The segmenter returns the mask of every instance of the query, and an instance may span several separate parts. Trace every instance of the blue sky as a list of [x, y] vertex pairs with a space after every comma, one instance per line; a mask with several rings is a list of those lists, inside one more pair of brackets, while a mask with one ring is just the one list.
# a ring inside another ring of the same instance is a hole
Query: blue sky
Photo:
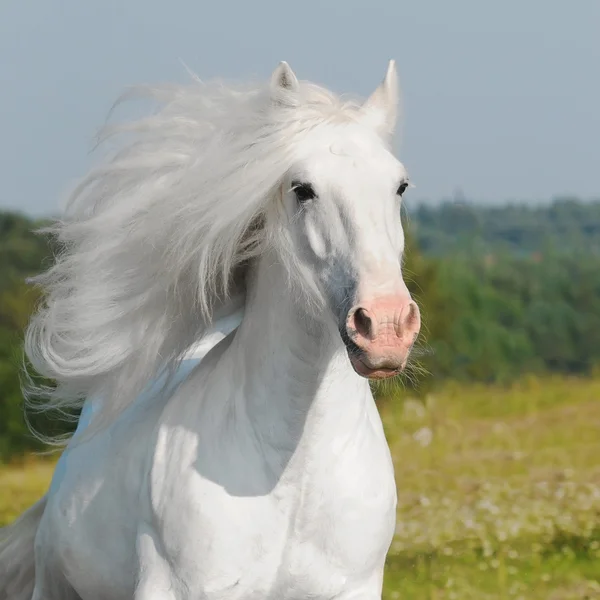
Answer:
[[600, 0], [506, 0], [492, 3], [479, 0], [432, 1], [369, 0], [233, 1], [155, 0], [3, 0], [0, 6], [0, 205], [42, 215], [56, 211], [73, 181], [84, 174], [93, 159], [89, 152], [94, 134], [118, 94], [129, 84], [187, 80], [181, 60], [204, 79], [215, 76], [229, 78], [267, 77], [280, 60], [287, 60], [300, 78], [313, 80], [339, 91], [367, 95], [383, 77], [388, 59], [396, 58], [402, 84], [405, 110], [400, 155], [417, 187], [410, 192], [409, 201], [449, 197], [459, 188], [469, 198], [483, 203], [510, 200], [538, 201], [569, 193], [585, 198], [600, 197]]

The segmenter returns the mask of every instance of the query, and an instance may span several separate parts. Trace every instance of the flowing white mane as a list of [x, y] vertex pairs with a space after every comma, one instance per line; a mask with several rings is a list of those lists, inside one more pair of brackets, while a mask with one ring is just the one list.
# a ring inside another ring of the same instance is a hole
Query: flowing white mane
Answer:
[[277, 204], [272, 202], [282, 177], [290, 167], [293, 148], [311, 128], [325, 121], [356, 119], [359, 104], [342, 102], [331, 93], [310, 83], [301, 83], [299, 91], [273, 90], [270, 86], [238, 87], [195, 81], [188, 85], [138, 89], [138, 93], [160, 102], [157, 113], [130, 124], [105, 128], [101, 141], [121, 136], [123, 144], [105, 163], [88, 174], [73, 192], [63, 219], [50, 229], [62, 248], [53, 267], [35, 280], [44, 287], [47, 297], [28, 327], [25, 352], [37, 373], [56, 382], [56, 387], [44, 390], [31, 384], [27, 392], [37, 408], [78, 408], [88, 396], [102, 396], [104, 418], [111, 420], [163, 369], [173, 370], [191, 345], [200, 339], [216, 314], [226, 314], [244, 302], [244, 278], [249, 262], [278, 237], [264, 227], [266, 214]]

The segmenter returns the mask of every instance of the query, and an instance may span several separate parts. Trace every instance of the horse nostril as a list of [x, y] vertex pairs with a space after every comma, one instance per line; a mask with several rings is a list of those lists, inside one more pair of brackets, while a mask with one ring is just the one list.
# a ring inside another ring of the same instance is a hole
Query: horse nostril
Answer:
[[411, 325], [415, 323], [417, 318], [417, 307], [415, 303], [414, 302], [410, 304], [407, 318], [407, 322], [410, 326]]
[[415, 339], [420, 329], [420, 313], [418, 307], [415, 302], [411, 302], [409, 306], [408, 314], [407, 314], [403, 324], [403, 326], [406, 332], [412, 334]]
[[371, 340], [373, 329], [373, 324], [371, 319], [368, 315], [366, 309], [358, 308], [354, 314], [354, 327], [357, 332], [360, 336], [365, 337]]

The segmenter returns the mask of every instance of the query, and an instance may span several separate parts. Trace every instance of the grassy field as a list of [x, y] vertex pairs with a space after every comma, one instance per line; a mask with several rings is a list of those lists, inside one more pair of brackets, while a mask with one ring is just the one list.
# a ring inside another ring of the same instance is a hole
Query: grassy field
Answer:
[[396, 466], [399, 498], [397, 534], [389, 556], [385, 587], [387, 599], [500, 599], [555, 600], [600, 598], [600, 380], [588, 381], [549, 377], [544, 380], [528, 379], [508, 389], [480, 386], [449, 386], [421, 403], [412, 400], [384, 402], [381, 410]]
[[[448, 385], [422, 402], [407, 398], [385, 398], [381, 403], [381, 411], [396, 466], [399, 499], [396, 537], [389, 555], [384, 594], [385, 600], [478, 600], [495, 599], [556, 600], [600, 598], [600, 379], [590, 381], [550, 377], [524, 380], [510, 388]], [[0, 469], [0, 523], [7, 522], [44, 492], [51, 476], [52, 463], [35, 461]]]

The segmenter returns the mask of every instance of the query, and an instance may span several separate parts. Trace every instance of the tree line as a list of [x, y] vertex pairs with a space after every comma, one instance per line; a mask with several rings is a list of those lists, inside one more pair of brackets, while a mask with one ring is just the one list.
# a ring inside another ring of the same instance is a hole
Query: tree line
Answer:
[[435, 206], [420, 204], [408, 211], [410, 229], [416, 237], [419, 247], [424, 253], [435, 256], [443, 256], [448, 253], [465, 255], [484, 252], [506, 253], [523, 256], [533, 253], [556, 254], [600, 254], [600, 201], [584, 202], [576, 198], [559, 198], [549, 204], [507, 204], [500, 206], [486, 206], [460, 201], [447, 201]]

